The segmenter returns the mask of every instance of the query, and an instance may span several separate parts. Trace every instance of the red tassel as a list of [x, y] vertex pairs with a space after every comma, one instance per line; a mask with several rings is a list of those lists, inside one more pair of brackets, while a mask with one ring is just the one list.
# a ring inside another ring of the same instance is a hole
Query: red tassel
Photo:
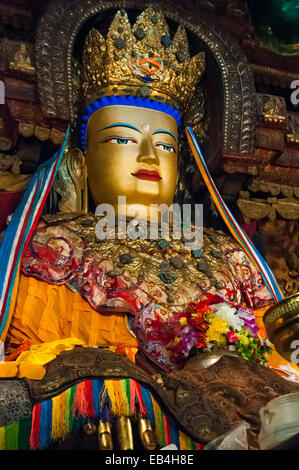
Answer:
[[163, 422], [164, 432], [165, 442], [165, 446], [170, 444], [171, 442], [171, 433], [169, 433], [170, 430], [168, 425], [168, 421], [166, 416], [163, 412]]
[[137, 383], [133, 380], [130, 379], [130, 401], [131, 415], [135, 415], [136, 407], [136, 402], [135, 398], [137, 393], [136, 387], [137, 389]]
[[203, 444], [195, 443], [195, 446], [196, 450], [204, 450], [204, 445]]
[[166, 418], [167, 422], [167, 435], [168, 443], [170, 444], [172, 443], [171, 430], [171, 425], [170, 420]]
[[41, 409], [41, 405], [40, 403], [36, 405], [35, 405], [33, 409], [32, 416], [32, 423], [30, 439], [30, 445], [31, 449], [39, 449], [40, 445], [40, 419]]
[[144, 418], [147, 416], [148, 416], [148, 411], [145, 405], [142, 395], [141, 388], [140, 384], [136, 382], [136, 391], [139, 403], [139, 406], [140, 416]]
[[95, 417], [95, 413], [93, 403], [93, 397], [92, 380], [87, 380], [89, 381], [82, 382], [77, 385], [72, 411], [73, 415], [77, 417], [79, 416], [84, 417]]
[[92, 386], [90, 391], [90, 386], [85, 384], [92, 381], [85, 381], [87, 382], [82, 382], [77, 385], [74, 401], [72, 409], [72, 412], [75, 417], [81, 416], [82, 417], [86, 417], [95, 416], [93, 405]]
[[87, 405], [87, 409], [88, 417], [95, 417], [95, 413], [93, 403], [93, 395], [92, 380], [89, 380], [85, 382], [85, 400]]

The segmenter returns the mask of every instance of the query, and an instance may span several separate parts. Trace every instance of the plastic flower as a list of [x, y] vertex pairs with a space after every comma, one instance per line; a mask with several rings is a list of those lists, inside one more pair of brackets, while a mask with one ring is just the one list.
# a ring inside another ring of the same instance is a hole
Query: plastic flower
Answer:
[[223, 339], [222, 335], [227, 333], [229, 330], [228, 323], [224, 320], [215, 316], [215, 314], [210, 314], [207, 319], [209, 324], [209, 327], [206, 333], [206, 342], [208, 343], [214, 341], [218, 342], [219, 343], [223, 343]]
[[224, 303], [215, 306], [215, 308], [213, 305], [214, 314], [219, 318], [227, 322], [228, 325], [232, 328], [237, 331], [240, 331], [241, 329], [244, 325], [244, 320], [240, 318], [239, 317], [236, 313], [236, 309], [231, 307], [228, 305]]
[[196, 348], [203, 348], [207, 347], [206, 339], [206, 335], [205, 332], [198, 332], [197, 335], [197, 341]]
[[172, 362], [178, 365], [182, 365], [184, 361], [188, 358], [190, 350], [196, 345], [197, 341], [197, 335], [195, 331], [189, 326], [185, 326], [178, 336], [175, 337], [173, 341], [172, 341], [167, 345], [167, 349], [172, 352], [171, 357], [171, 362]]
[[238, 310], [238, 317], [244, 321], [244, 325], [245, 327], [253, 336], [257, 337], [257, 335], [259, 331], [259, 329], [255, 322], [256, 318], [255, 314], [249, 309], [244, 307], [240, 307]]
[[228, 340], [230, 343], [234, 343], [234, 342], [238, 341], [238, 337], [235, 332], [236, 331], [229, 331], [227, 335]]
[[196, 303], [195, 302], [191, 302], [189, 303], [186, 311], [189, 315], [197, 313], [198, 314], [205, 314], [212, 311], [210, 305], [211, 302], [208, 300], [203, 300]]
[[247, 346], [249, 343], [248, 333], [245, 329], [241, 329], [243, 330], [237, 333], [236, 334], [238, 338], [238, 339], [242, 345]]
[[[210, 307], [210, 303], [208, 300], [204, 300], [197, 303], [193, 302], [189, 303], [185, 313], [181, 315], [187, 316], [187, 320], [190, 326], [200, 331], [205, 331], [208, 325], [205, 320], [205, 314], [211, 313], [212, 311]], [[180, 318], [180, 323], [184, 325], [184, 320], [182, 320], [183, 317]]]
[[256, 316], [253, 311], [248, 308], [241, 306], [239, 307], [238, 308], [238, 316], [241, 318], [249, 320], [255, 320], [256, 318]]
[[190, 318], [189, 319], [189, 324], [193, 327], [200, 331], [206, 331], [208, 327], [208, 325], [206, 321], [204, 316], [200, 314], [192, 314]]

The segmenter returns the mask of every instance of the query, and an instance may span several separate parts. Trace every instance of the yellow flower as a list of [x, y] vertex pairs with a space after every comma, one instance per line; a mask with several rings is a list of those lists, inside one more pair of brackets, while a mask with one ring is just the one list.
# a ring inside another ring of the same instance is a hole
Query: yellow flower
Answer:
[[243, 329], [241, 332], [237, 332], [236, 335], [238, 338], [238, 339], [242, 345], [246, 345], [245, 346], [249, 344], [249, 339], [246, 332]]
[[186, 325], [187, 323], [187, 318], [186, 317], [182, 317], [179, 319], [179, 323], [182, 325]]
[[175, 342], [178, 343], [181, 341], [181, 338], [180, 338], [176, 336], [174, 339]]
[[207, 319], [209, 323], [209, 327], [206, 333], [206, 339], [207, 343], [215, 341], [222, 344], [223, 343], [225, 339], [223, 336], [225, 334], [230, 330], [226, 321], [216, 317], [214, 314], [211, 314], [207, 316]]

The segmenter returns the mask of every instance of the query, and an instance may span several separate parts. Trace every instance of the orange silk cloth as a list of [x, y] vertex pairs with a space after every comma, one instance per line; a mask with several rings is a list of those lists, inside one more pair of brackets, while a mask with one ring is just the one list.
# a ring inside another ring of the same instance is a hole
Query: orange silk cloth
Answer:
[[[15, 310], [8, 333], [9, 344], [15, 348], [26, 342], [34, 344], [46, 343], [60, 339], [73, 338], [81, 339], [87, 347], [101, 346], [113, 349], [137, 348], [137, 341], [127, 328], [124, 315], [118, 314], [101, 314], [95, 311], [82, 297], [65, 286], [55, 286], [39, 280], [21, 275], [17, 300]], [[14, 351], [9, 347], [8, 353]]]

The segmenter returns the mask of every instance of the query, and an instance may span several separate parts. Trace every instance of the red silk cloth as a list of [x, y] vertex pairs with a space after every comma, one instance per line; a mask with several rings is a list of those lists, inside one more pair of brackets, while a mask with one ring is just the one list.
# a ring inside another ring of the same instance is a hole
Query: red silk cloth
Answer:
[[24, 191], [12, 192], [8, 191], [0, 190], [0, 232], [4, 230], [6, 227], [6, 221], [8, 216], [14, 212], [20, 201], [24, 193]]

